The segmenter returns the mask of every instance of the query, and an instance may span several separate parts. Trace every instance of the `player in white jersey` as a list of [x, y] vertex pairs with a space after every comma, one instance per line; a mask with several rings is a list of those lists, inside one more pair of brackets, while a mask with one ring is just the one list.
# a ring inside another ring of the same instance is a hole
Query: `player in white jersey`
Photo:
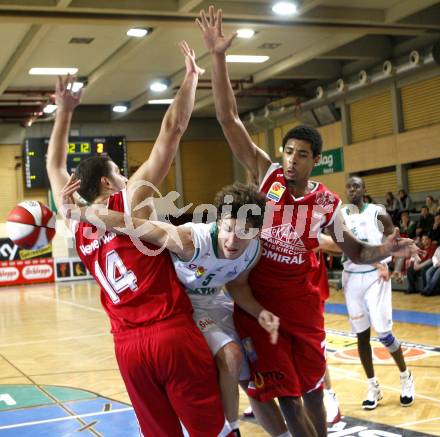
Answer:
[[[359, 356], [369, 383], [367, 396], [361, 405], [365, 409], [374, 409], [382, 398], [380, 388], [374, 372], [370, 339], [370, 326], [374, 328], [381, 342], [388, 350], [399, 368], [402, 390], [399, 403], [404, 407], [412, 405], [415, 396], [413, 376], [407, 368], [403, 355], [400, 343], [394, 336], [392, 330], [392, 295], [390, 276], [387, 263], [390, 259], [371, 265], [353, 263], [349, 258], [343, 258], [343, 285], [350, 322], [353, 330], [357, 335]], [[393, 233], [394, 226], [390, 217], [382, 206], [363, 203], [363, 197], [365, 190], [364, 182], [361, 177], [354, 176], [349, 178], [346, 185], [347, 197], [351, 205], [345, 206], [342, 210], [346, 225], [358, 239], [374, 245], [379, 244], [383, 241], [384, 237]]]
[[[81, 211], [81, 220], [88, 221], [94, 216], [100, 220], [91, 222], [99, 228], [98, 221], [102, 220], [102, 228], [127, 233], [131, 232], [125, 226], [132, 222], [136, 229], [145, 226], [146, 233], [138, 232], [138, 236], [141, 240], [169, 250], [179, 279], [185, 287], [191, 299], [194, 311], [193, 318], [205, 338], [217, 364], [221, 394], [226, 417], [233, 431], [239, 437], [238, 422], [238, 383], [242, 381], [242, 386], [247, 387], [249, 378], [249, 370], [243, 356], [240, 339], [235, 331], [233, 320], [233, 302], [229, 296], [224, 293], [222, 287], [236, 280], [243, 282], [260, 257], [259, 231], [262, 225], [265, 207], [265, 197], [255, 187], [238, 183], [225, 188], [218, 193], [214, 202], [217, 213], [216, 221], [210, 224], [190, 223], [177, 227], [168, 223], [129, 218], [119, 213], [105, 209], [97, 210]], [[257, 319], [259, 323], [270, 335], [272, 343], [276, 343], [278, 335], [279, 318], [265, 309], [254, 299], [249, 286], [243, 291], [233, 294], [234, 302]], [[279, 409], [273, 400], [263, 403], [250, 399], [258, 421], [271, 436], [284, 437], [290, 436]], [[77, 185], [73, 180], [64, 188], [65, 203], [73, 203], [68, 199]]]

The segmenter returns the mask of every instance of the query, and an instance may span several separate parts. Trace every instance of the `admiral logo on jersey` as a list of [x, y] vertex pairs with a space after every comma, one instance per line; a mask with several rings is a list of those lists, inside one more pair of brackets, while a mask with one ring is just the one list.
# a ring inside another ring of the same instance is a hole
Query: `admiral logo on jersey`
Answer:
[[290, 223], [265, 229], [262, 232], [261, 237], [263, 245], [263, 250], [262, 255], [269, 259], [286, 264], [301, 264], [306, 260], [302, 255], [308, 252], [292, 225]]
[[283, 194], [286, 189], [286, 187], [282, 185], [282, 184], [278, 182], [274, 182], [271, 186], [267, 195], [267, 198], [276, 202], [278, 202], [281, 198]]

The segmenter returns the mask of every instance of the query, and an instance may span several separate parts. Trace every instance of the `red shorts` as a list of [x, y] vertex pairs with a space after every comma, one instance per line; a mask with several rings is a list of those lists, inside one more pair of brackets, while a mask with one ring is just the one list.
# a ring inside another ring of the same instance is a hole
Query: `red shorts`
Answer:
[[220, 397], [215, 364], [206, 342], [190, 316], [182, 315], [169, 320], [159, 322], [153, 325], [126, 331], [114, 335], [116, 356], [119, 368], [142, 431], [144, 437], [176, 437], [183, 436], [179, 418], [185, 426], [192, 437], [216, 437], [223, 428], [225, 418]]
[[266, 401], [273, 398], [287, 396], [299, 397], [322, 386], [326, 367], [325, 350], [325, 335], [321, 296], [318, 290], [314, 290], [300, 294], [296, 293], [292, 301], [292, 292], [279, 290], [270, 292], [269, 299], [256, 298], [264, 307], [280, 317], [280, 335], [276, 345], [270, 344], [269, 335], [260, 327], [257, 320], [236, 306], [234, 312], [234, 320], [251, 368], [251, 378], [248, 388], [248, 394], [260, 401]]

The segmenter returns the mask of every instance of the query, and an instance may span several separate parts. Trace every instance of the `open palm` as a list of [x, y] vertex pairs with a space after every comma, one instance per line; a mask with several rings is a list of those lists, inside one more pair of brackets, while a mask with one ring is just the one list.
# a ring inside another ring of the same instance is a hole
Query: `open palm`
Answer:
[[225, 53], [230, 46], [233, 40], [236, 36], [236, 33], [233, 33], [227, 37], [224, 36], [222, 29], [222, 10], [220, 9], [215, 12], [214, 6], [209, 6], [208, 17], [203, 9], [196, 21], [201, 30], [203, 39], [208, 50], [212, 53]]
[[59, 110], [72, 112], [79, 104], [81, 99], [82, 89], [76, 93], [72, 92], [73, 82], [74, 84], [75, 78], [72, 76], [68, 75], [64, 78], [59, 76], [57, 82], [55, 92], [55, 102]]

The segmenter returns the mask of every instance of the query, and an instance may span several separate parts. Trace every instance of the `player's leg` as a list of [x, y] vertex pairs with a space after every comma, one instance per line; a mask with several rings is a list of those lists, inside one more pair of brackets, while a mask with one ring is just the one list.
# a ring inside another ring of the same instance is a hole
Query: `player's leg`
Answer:
[[237, 430], [239, 426], [238, 414], [239, 400], [238, 383], [243, 359], [240, 347], [236, 342], [232, 341], [223, 346], [215, 355], [215, 360], [218, 371], [218, 378], [225, 415], [233, 430]]
[[159, 376], [163, 382], [165, 390], [176, 413], [188, 431], [191, 437], [212, 437], [220, 434], [225, 424], [225, 420], [217, 378], [217, 372], [214, 361], [205, 340], [191, 319], [185, 319], [178, 324], [159, 331], [154, 353]]
[[[261, 402], [248, 396], [252, 411], [259, 425], [272, 437], [286, 437], [290, 435], [279, 407], [274, 399], [265, 402]], [[249, 380], [241, 380], [240, 384], [244, 391], [247, 391]]]
[[[297, 300], [295, 313], [292, 318], [294, 324], [297, 319], [299, 324], [290, 326], [288, 331], [292, 333], [293, 342], [292, 347], [294, 365], [300, 384], [305, 410], [314, 427], [316, 433], [319, 437], [323, 437], [327, 435], [327, 428], [326, 413], [323, 400], [323, 385], [326, 366], [325, 347], [325, 339], [324, 320], [320, 296], [320, 292], [306, 294], [303, 298]], [[308, 317], [301, 320], [298, 313], [306, 313]]]
[[368, 381], [368, 387], [366, 396], [362, 403], [363, 409], [374, 409], [382, 398], [378, 382], [376, 378], [373, 365], [372, 352], [370, 341], [371, 334], [370, 329], [370, 316], [366, 297], [368, 289], [375, 282], [377, 282], [377, 272], [348, 274], [344, 272], [343, 278], [344, 292], [352, 331], [356, 333], [357, 337], [357, 345], [359, 357]]
[[171, 435], [178, 437], [183, 435], [179, 420], [161, 384], [158, 379], [154, 368], [146, 357], [144, 352], [147, 347], [143, 340], [144, 337], [138, 330], [134, 330], [134, 332], [130, 332], [130, 336], [124, 336], [125, 338], [115, 339], [115, 351], [118, 365], [142, 432], [143, 436], [167, 437]]
[[236, 307], [234, 313], [234, 321], [248, 359], [251, 371], [251, 376], [247, 394], [263, 403], [277, 397], [289, 431], [297, 437], [315, 435], [313, 427], [304, 410], [300, 396], [301, 394], [299, 383], [293, 363], [291, 337], [281, 329], [277, 345], [270, 344], [268, 335], [253, 317]]
[[393, 358], [400, 372], [400, 379], [402, 391], [400, 398], [400, 402], [402, 406], [409, 406], [413, 404], [415, 396], [415, 392], [413, 376], [407, 368], [400, 342], [394, 335], [392, 331], [393, 324], [392, 319], [392, 294], [391, 281], [381, 281], [372, 286], [367, 295], [371, 321], [373, 327], [376, 331], [380, 341], [389, 352]]
[[318, 435], [311, 420], [304, 409], [302, 399], [299, 397], [278, 397], [279, 403], [290, 432], [296, 437], [317, 437]]
[[307, 414], [312, 422], [318, 436], [323, 437], [327, 436], [327, 428], [326, 411], [324, 405], [323, 387], [317, 389], [307, 393], [303, 395], [304, 404]]
[[238, 413], [239, 399], [238, 385], [243, 361], [243, 355], [239, 340], [234, 327], [232, 317], [233, 305], [232, 301], [219, 295], [212, 300], [205, 302], [193, 301], [193, 306], [194, 310], [193, 317], [196, 324], [203, 335], [215, 360], [217, 368], [222, 401], [226, 417], [232, 429], [238, 433], [239, 425]]

